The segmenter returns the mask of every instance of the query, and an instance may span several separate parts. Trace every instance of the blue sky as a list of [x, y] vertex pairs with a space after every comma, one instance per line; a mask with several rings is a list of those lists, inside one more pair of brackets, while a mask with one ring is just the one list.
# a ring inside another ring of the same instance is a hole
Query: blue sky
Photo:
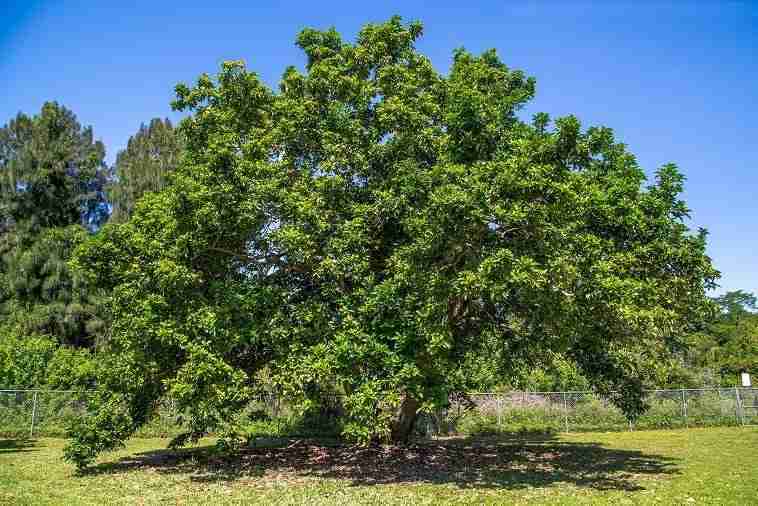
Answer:
[[0, 0], [0, 125], [20, 111], [36, 113], [45, 100], [57, 100], [75, 111], [83, 124], [90, 124], [106, 145], [110, 162], [142, 123], [155, 116], [177, 118], [169, 109], [175, 83], [192, 81], [202, 72], [214, 73], [223, 59], [242, 59], [273, 86], [288, 64], [302, 65], [304, 60], [293, 40], [302, 27], [335, 27], [346, 37], [353, 37], [363, 23], [383, 20], [394, 14], [424, 22], [425, 34], [419, 45], [442, 73], [448, 69], [453, 48], [463, 46], [475, 53], [494, 46], [507, 64], [537, 78], [537, 97], [526, 112], [547, 111], [552, 117], [575, 113], [585, 125], [605, 125], [614, 128], [619, 139], [628, 144], [648, 173], [666, 162], [675, 162], [688, 177], [685, 198], [692, 209], [691, 227], [705, 227], [710, 231], [709, 252], [723, 275], [720, 291], [740, 288], [758, 293], [758, 55], [758, 2], [677, 1], [673, 2], [442, 2], [270, 2], [252, 0], [224, 2], [134, 0], [129, 2], [47, 0]]

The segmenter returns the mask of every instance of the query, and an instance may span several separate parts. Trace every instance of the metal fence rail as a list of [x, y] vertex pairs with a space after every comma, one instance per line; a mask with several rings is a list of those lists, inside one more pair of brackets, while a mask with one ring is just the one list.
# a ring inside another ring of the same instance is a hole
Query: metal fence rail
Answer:
[[[605, 399], [591, 392], [582, 391], [564, 392], [529, 392], [473, 393], [452, 397], [447, 408], [430, 413], [424, 413], [418, 418], [417, 431], [420, 435], [435, 436], [459, 433], [546, 431], [602, 431], [758, 424], [758, 388], [732, 387], [728, 388], [661, 390], [648, 390], [646, 398], [649, 410], [632, 423], [620, 411]], [[0, 390], [0, 435], [18, 437], [41, 435], [50, 436], [63, 436], [69, 422], [87, 412], [89, 392], [36, 390]], [[168, 398], [161, 402], [152, 426], [160, 435], [177, 431], [176, 418], [179, 414], [174, 403]], [[266, 411], [273, 420], [288, 412], [286, 400], [270, 394], [256, 399], [251, 407]]]

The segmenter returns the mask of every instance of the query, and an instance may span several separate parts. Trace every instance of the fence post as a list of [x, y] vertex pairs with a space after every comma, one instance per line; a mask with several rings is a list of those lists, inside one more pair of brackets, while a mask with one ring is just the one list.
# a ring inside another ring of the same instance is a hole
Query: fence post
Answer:
[[739, 387], [735, 387], [736, 402], [736, 406], [735, 406], [737, 422], [741, 425], [744, 425], [744, 419], [742, 415], [742, 411], [741, 400], [739, 392]]
[[566, 395], [566, 391], [562, 393], [563, 398], [564, 416], [565, 429], [567, 433], [569, 431], [568, 412]]
[[498, 427], [502, 427], [502, 396], [501, 394], [497, 394], [497, 400], [496, 404], [497, 414], [497, 423]]
[[683, 389], [681, 390], [682, 402], [682, 409], [685, 427], [688, 427], [687, 416], [687, 404], [685, 390]]
[[33, 437], [35, 421], [37, 406], [37, 400], [38, 392], [35, 390], [33, 394], [33, 406], [31, 418], [30, 429], [30, 439]]

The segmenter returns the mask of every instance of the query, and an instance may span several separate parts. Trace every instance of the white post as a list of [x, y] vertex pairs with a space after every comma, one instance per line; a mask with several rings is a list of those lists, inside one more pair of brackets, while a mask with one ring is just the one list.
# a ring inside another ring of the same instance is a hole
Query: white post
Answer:
[[751, 387], [751, 379], [749, 373], [745, 372], [741, 372], [741, 386], [747, 388]]
[[563, 397], [564, 417], [565, 428], [566, 432], [569, 432], [568, 412], [566, 395], [566, 391], [562, 393]]
[[685, 390], [683, 389], [681, 390], [682, 400], [682, 405], [683, 415], [685, 426], [686, 427], [688, 426], [687, 419], [687, 403], [686, 399]]

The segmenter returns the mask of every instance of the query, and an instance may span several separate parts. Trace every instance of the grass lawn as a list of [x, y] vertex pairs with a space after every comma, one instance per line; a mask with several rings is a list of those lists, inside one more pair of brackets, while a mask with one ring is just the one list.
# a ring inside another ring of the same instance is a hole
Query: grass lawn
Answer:
[[282, 445], [247, 449], [234, 456], [217, 456], [207, 446], [176, 452], [164, 450], [166, 439], [134, 439], [125, 450], [107, 455], [81, 477], [60, 459], [63, 439], [42, 439], [31, 442], [0, 439], [0, 504], [53, 504], [57, 505], [104, 504], [370, 504], [607, 504], [758, 505], [758, 428], [709, 428], [703, 429], [609, 433], [566, 434], [544, 439], [454, 439], [434, 441], [405, 448], [332, 446], [303, 441], [289, 441]]

